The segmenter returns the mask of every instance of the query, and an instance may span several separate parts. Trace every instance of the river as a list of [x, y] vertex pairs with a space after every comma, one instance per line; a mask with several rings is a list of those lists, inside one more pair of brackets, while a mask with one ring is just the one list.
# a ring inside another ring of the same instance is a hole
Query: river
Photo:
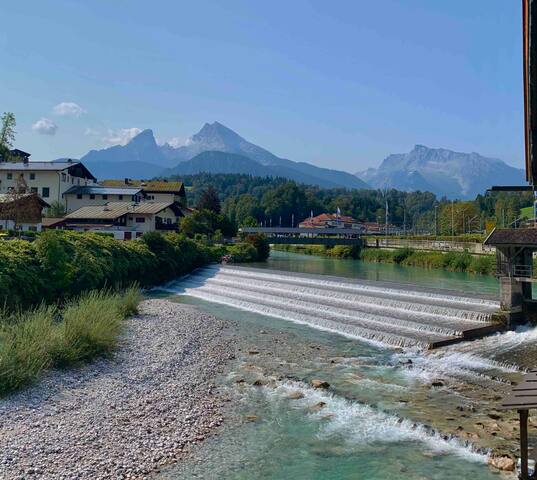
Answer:
[[[512, 381], [519, 379], [521, 367], [530, 366], [535, 358], [536, 331], [526, 328], [428, 352], [416, 347], [396, 348], [379, 341], [331, 332], [297, 315], [296, 285], [283, 283], [279, 293], [288, 288], [289, 295], [281, 294], [281, 306], [264, 303], [263, 311], [252, 301], [244, 282], [244, 300], [225, 303], [236, 294], [222, 281], [213, 288], [187, 279], [169, 286], [168, 294], [177, 301], [195, 304], [217, 316], [234, 320], [247, 349], [242, 351], [221, 386], [230, 403], [227, 422], [219, 434], [207, 440], [193, 452], [192, 458], [163, 472], [162, 479], [319, 479], [342, 480], [359, 479], [378, 480], [390, 478], [403, 480], [469, 478], [476, 480], [498, 477], [487, 465], [487, 449], [510, 452], [515, 446], [516, 420], [512, 414], [491, 414]], [[325, 258], [274, 251], [267, 263], [253, 266], [279, 278], [287, 272], [304, 283], [313, 275], [405, 284], [411, 296], [413, 284], [425, 289], [441, 288], [489, 297], [497, 293], [498, 285], [492, 277]], [[311, 388], [311, 379], [321, 379], [331, 384], [328, 390]], [[286, 310], [296, 312], [286, 320]]]

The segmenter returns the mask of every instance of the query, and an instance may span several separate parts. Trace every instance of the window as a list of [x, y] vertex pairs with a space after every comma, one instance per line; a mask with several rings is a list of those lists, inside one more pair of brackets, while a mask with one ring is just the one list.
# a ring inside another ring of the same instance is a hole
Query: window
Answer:
[[35, 226], [30, 226], [32, 225], [28, 226], [29, 231], [33, 231], [35, 232], [37, 231], [37, 227]]
[[90, 194], [89, 198], [91, 199], [95, 199], [95, 194]]
[[80, 185], [80, 178], [78, 178], [77, 181], [77, 185]]
[[118, 200], [123, 200], [123, 195], [118, 195]]
[[31, 193], [37, 193], [38, 191], [37, 187], [31, 187], [31, 190], [30, 188]]
[[66, 180], [66, 175], [65, 173], [61, 173], [61, 179], [64, 183]]
[[50, 194], [50, 190], [49, 187], [43, 187], [42, 190], [42, 197], [44, 198], [48, 198]]
[[83, 195], [81, 194], [77, 194], [77, 199], [82, 199], [83, 197]]
[[12, 180], [13, 176], [13, 174], [11, 173], [7, 173], [7, 178], [8, 180]]
[[102, 197], [103, 200], [107, 200], [108, 199], [108, 195], [107, 194], [103, 194]]
[[30, 180], [35, 180], [36, 176], [36, 174], [34, 173], [30, 173]]
[[135, 222], [138, 223], [145, 223], [145, 217], [136, 217]]

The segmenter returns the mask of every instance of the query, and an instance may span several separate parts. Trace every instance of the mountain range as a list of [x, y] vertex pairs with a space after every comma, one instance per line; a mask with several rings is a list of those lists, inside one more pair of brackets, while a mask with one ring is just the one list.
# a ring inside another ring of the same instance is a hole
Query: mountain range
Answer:
[[168, 144], [158, 145], [151, 130], [144, 130], [125, 145], [119, 145], [100, 150], [92, 150], [80, 159], [93, 173], [98, 178], [121, 178], [127, 176], [134, 178], [150, 178], [156, 176], [168, 176], [174, 174], [199, 173], [243, 173], [266, 176], [279, 176], [305, 183], [327, 187], [368, 188], [367, 184], [354, 175], [341, 171], [319, 167], [303, 162], [298, 162], [278, 157], [267, 150], [247, 141], [232, 130], [217, 122], [206, 124], [182, 146], [175, 148]]
[[498, 159], [484, 157], [477, 153], [463, 153], [441, 148], [431, 148], [421, 145], [416, 145], [410, 152], [402, 154], [392, 154], [385, 158], [379, 167], [356, 173], [357, 176], [375, 188], [393, 188], [405, 191], [429, 191], [434, 193], [439, 197], [445, 196], [449, 198], [472, 199], [479, 193], [483, 193], [493, 185], [524, 185], [524, 171], [513, 167]]
[[158, 145], [151, 129], [144, 130], [126, 144], [88, 152], [81, 159], [97, 178], [130, 178], [147, 179], [159, 176], [182, 175], [201, 173], [239, 173], [257, 176], [279, 176], [300, 182], [324, 187], [365, 188], [394, 188], [405, 191], [430, 191], [440, 197], [457, 198], [472, 198], [494, 185], [515, 185], [524, 183], [524, 172], [508, 165], [500, 160], [482, 156], [477, 153], [463, 153], [440, 148], [430, 148], [418, 144], [408, 153], [388, 155], [378, 168], [373, 168], [353, 174], [347, 172], [315, 166], [305, 162], [297, 162], [276, 156], [269, 151], [246, 140], [235, 132], [218, 122], [206, 124], [182, 146], [176, 147], [169, 144]]

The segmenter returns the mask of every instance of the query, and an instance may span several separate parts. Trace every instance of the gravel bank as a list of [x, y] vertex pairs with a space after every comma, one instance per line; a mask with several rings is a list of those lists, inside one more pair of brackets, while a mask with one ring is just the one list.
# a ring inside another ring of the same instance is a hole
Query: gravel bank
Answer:
[[142, 302], [140, 315], [128, 320], [119, 350], [112, 359], [103, 359], [75, 370], [51, 372], [36, 386], [0, 401], [0, 479], [42, 478], [51, 479], [102, 479], [145, 478], [162, 466], [171, 463], [183, 455], [190, 445], [202, 440], [221, 424], [223, 400], [218, 396], [214, 381], [216, 376], [224, 371], [226, 362], [233, 358], [235, 340], [230, 323], [201, 312], [192, 307], [158, 299], [153, 299]]

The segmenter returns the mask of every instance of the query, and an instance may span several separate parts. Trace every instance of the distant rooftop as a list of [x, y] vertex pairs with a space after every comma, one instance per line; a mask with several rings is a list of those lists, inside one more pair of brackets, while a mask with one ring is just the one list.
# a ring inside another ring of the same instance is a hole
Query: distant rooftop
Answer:
[[125, 187], [121, 188], [117, 187], [107, 187], [96, 185], [98, 186], [74, 186], [68, 189], [64, 194], [84, 194], [117, 195], [135, 195], [141, 192], [143, 188], [135, 187]]
[[144, 202], [140, 203], [124, 202], [108, 202], [107, 204], [95, 206], [86, 206], [79, 209], [66, 215], [64, 219], [115, 219], [127, 214], [155, 214], [169, 207], [175, 206], [172, 202]]
[[40, 161], [18, 162], [0, 162], [0, 171], [61, 171], [69, 169], [78, 170], [85, 175], [86, 178], [96, 179], [81, 162], [68, 160], [62, 160], [60, 161], [56, 161], [44, 162]]
[[174, 193], [184, 195], [184, 186], [183, 182], [169, 181], [150, 181], [126, 179], [121, 180], [111, 179], [101, 181], [101, 185], [108, 187], [140, 187], [146, 192]]
[[44, 170], [59, 171], [64, 170], [75, 165], [79, 164], [79, 162], [73, 162], [61, 161], [49, 162], [32, 161], [28, 162], [0, 162], [0, 170]]

